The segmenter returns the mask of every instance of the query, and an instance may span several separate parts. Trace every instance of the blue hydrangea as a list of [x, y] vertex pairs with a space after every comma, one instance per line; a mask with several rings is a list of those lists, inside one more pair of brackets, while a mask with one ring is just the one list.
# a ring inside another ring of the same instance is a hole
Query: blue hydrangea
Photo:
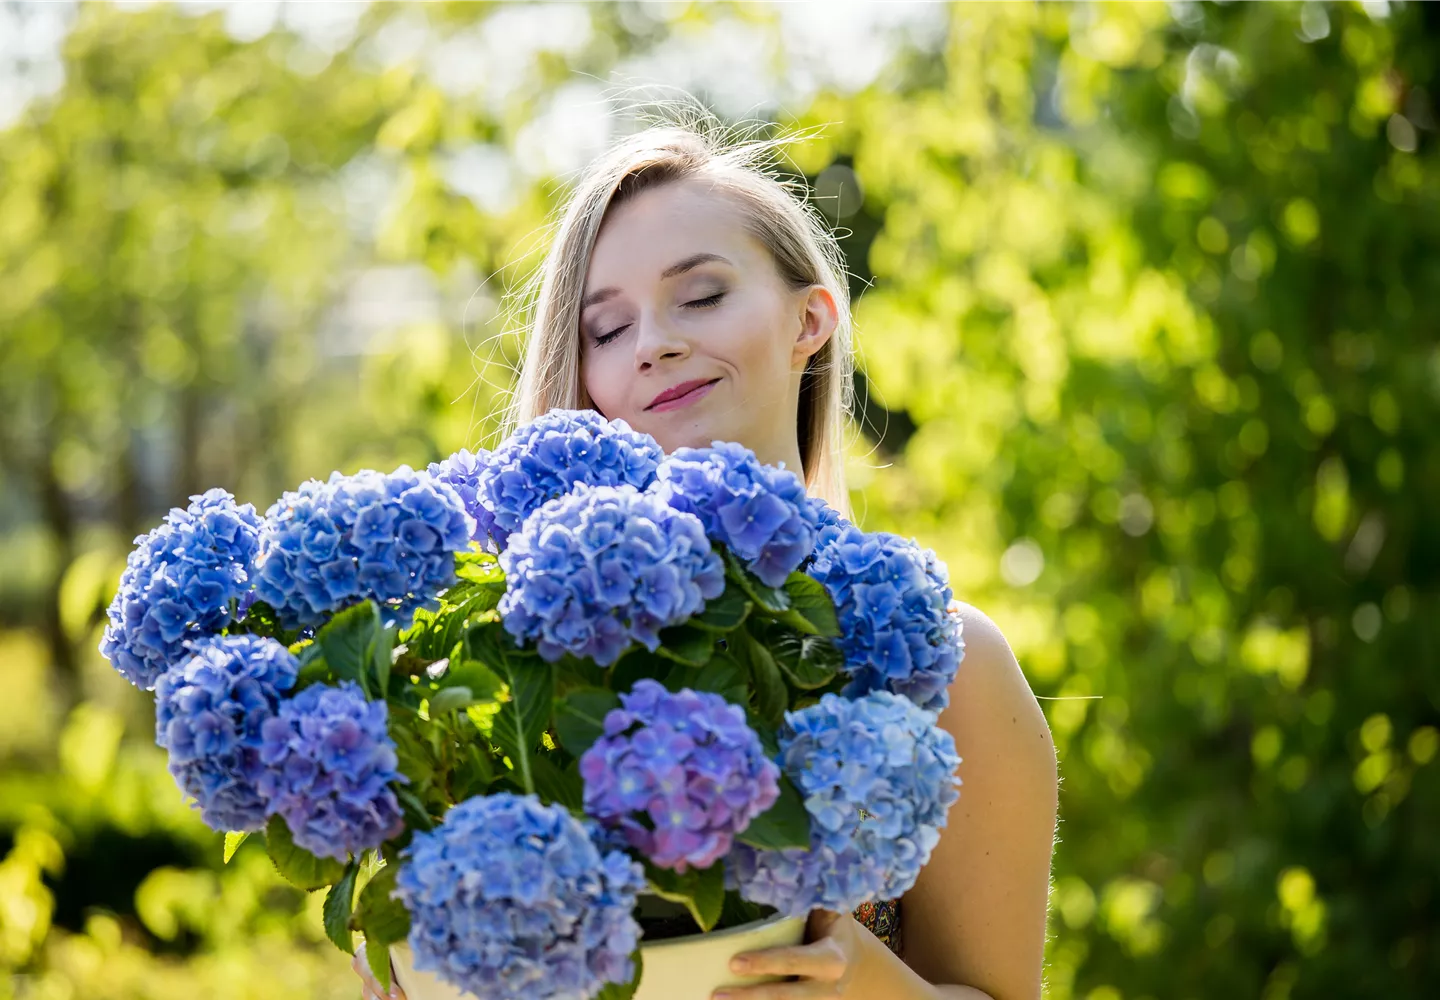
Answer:
[[387, 732], [387, 703], [367, 700], [356, 683], [344, 680], [337, 686], [314, 684], [279, 705], [277, 713], [261, 725], [260, 761], [266, 766], [257, 783], [267, 802], [267, 813], [282, 815], [296, 844], [317, 855], [341, 859], [379, 845], [402, 830], [403, 820], [391, 781], [408, 781], [398, 772], [395, 746]]
[[261, 532], [255, 586], [260, 598], [275, 607], [285, 627], [320, 625], [332, 612], [370, 597], [379, 602], [389, 622], [406, 620], [417, 607], [438, 608], [437, 593], [455, 583], [454, 553], [468, 549], [476, 525], [454, 488], [404, 465], [389, 475], [366, 469], [349, 477], [336, 472], [325, 482], [311, 479], [270, 506]]
[[298, 662], [285, 646], [270, 638], [241, 635], [208, 637], [191, 642], [189, 655], [161, 675], [155, 687], [156, 743], [169, 753], [169, 769], [182, 790], [197, 801], [206, 825], [223, 831], [251, 831], [263, 827], [267, 803], [258, 783], [264, 767], [260, 757], [261, 727], [274, 717], [282, 692], [289, 690], [297, 678]]
[[140, 688], [150, 691], [166, 669], [187, 655], [184, 642], [220, 632], [231, 621], [231, 602], [243, 599], [250, 589], [261, 524], [252, 504], [237, 505], [229, 492], [216, 488], [192, 497], [186, 509], [172, 508], [162, 523], [148, 534], [136, 537], [117, 591], [107, 611], [108, 620], [99, 649], [121, 675]]
[[541, 656], [552, 663], [568, 652], [609, 666], [636, 640], [652, 651], [659, 647], [659, 629], [686, 621], [724, 590], [724, 570], [697, 517], [672, 509], [655, 496], [628, 486], [580, 486], [533, 512], [499, 557], [508, 588], [497, 606], [507, 630], [519, 641], [535, 641]]
[[454, 986], [484, 1000], [565, 998], [571, 1000], [593, 997], [608, 983], [627, 983], [635, 974], [631, 958], [641, 931], [633, 915], [637, 894], [646, 887], [642, 867], [621, 851], [602, 851], [587, 834], [586, 826], [561, 806], [542, 804], [536, 796], [502, 793], [468, 799], [453, 807], [433, 832], [418, 832], [403, 853], [395, 893], [412, 916], [408, 940], [418, 970], [433, 972]]
[[815, 548], [807, 560], [807, 564], [820, 549], [838, 537], [844, 528], [852, 526], [852, 522], [844, 517], [820, 497], [807, 497], [807, 505], [817, 525], [817, 535]]
[[727, 880], [747, 900], [772, 906], [794, 917], [817, 907], [847, 913], [866, 901], [897, 898], [913, 886], [946, 824], [949, 807], [959, 798], [955, 744], [949, 733], [935, 725], [936, 716], [889, 692], [875, 691], [853, 701], [831, 693], [804, 710], [789, 712], [779, 740], [781, 767], [799, 790], [811, 819], [811, 847], [761, 851], [738, 842], [727, 861]]
[[546, 502], [568, 493], [576, 484], [646, 487], [652, 482], [664, 451], [650, 435], [634, 431], [624, 419], [607, 420], [594, 410], [551, 409], [518, 429], [493, 451], [476, 485], [480, 503], [493, 513], [492, 534], [500, 548], [507, 546], [509, 535], [518, 530], [528, 515]]
[[840, 528], [816, 552], [806, 571], [824, 584], [836, 607], [842, 634], [838, 640], [851, 680], [844, 693], [851, 698], [873, 690], [887, 690], [906, 696], [923, 708], [939, 711], [948, 705], [949, 690], [964, 652], [960, 619], [949, 610], [952, 596], [946, 568], [932, 550], [923, 549], [913, 541], [888, 532], [867, 533], [850, 524]]
[[494, 514], [480, 501], [479, 482], [481, 474], [489, 463], [491, 454], [488, 450], [480, 449], [473, 453], [466, 449], [461, 449], [440, 462], [429, 464], [427, 472], [436, 479], [452, 487], [461, 498], [468, 513], [475, 519], [476, 525], [472, 539], [484, 546], [490, 543], [494, 529]]
[[761, 463], [753, 451], [739, 444], [715, 441], [710, 448], [678, 448], [667, 457], [657, 472], [656, 492], [675, 508], [696, 514], [704, 524], [708, 537], [723, 544], [766, 584], [777, 588], [809, 556], [814, 546], [820, 524], [800, 478], [790, 470]]
[[747, 724], [744, 710], [716, 694], [685, 689], [673, 694], [655, 680], [641, 679], [629, 694], [620, 694], [622, 707], [607, 712], [602, 736], [580, 758], [585, 811], [607, 827], [621, 831], [629, 844], [658, 866], [683, 873], [691, 867], [706, 869], [729, 851], [735, 836], [774, 804], [779, 794], [779, 767], [766, 757], [758, 735]]

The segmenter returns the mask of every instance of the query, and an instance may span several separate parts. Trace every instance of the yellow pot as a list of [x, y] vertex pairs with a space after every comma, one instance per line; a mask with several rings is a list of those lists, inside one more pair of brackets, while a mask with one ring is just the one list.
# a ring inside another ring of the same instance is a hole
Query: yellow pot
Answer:
[[[729, 959], [740, 952], [782, 946], [797, 945], [803, 942], [806, 922], [804, 917], [787, 918], [776, 915], [762, 920], [724, 930], [659, 941], [640, 945], [643, 968], [641, 981], [633, 1000], [708, 1000], [712, 992], [722, 986], [740, 986], [772, 981], [780, 977], [762, 976], [736, 976], [728, 971]], [[466, 1000], [471, 996], [427, 972], [418, 972], [413, 967], [411, 950], [403, 943], [391, 947], [391, 957], [397, 980], [409, 1000]]]

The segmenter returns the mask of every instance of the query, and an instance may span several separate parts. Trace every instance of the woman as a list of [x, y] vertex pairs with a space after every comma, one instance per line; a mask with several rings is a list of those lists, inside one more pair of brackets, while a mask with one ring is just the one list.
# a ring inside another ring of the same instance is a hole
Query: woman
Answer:
[[[841, 424], [852, 365], [849, 309], [842, 259], [829, 231], [785, 187], [754, 165], [773, 140], [724, 146], [690, 124], [660, 124], [619, 143], [592, 166], [575, 191], [541, 276], [535, 324], [511, 417], [511, 426], [558, 406], [590, 407], [654, 436], [666, 450], [730, 439], [751, 447], [762, 460], [802, 471], [808, 489], [848, 516]], [[1026, 1000], [1040, 996], [1051, 853], [1057, 810], [1057, 766], [1050, 732], [1017, 662], [997, 627], [976, 609], [960, 604], [966, 653], [939, 723], [955, 737], [965, 787], [926, 869], [902, 900], [863, 907], [857, 914], [812, 913], [804, 946], [763, 950], [738, 957], [736, 971], [796, 976], [800, 979], [715, 993], [734, 1000], [846, 997], [880, 1000], [947, 998]], [[384, 996], [360, 959], [355, 964], [372, 998]]]

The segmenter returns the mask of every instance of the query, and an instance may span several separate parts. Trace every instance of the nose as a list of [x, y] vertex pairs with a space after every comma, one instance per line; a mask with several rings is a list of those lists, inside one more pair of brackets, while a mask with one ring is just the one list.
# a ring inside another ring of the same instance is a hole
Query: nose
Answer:
[[682, 360], [690, 354], [689, 345], [672, 325], [660, 318], [647, 313], [638, 320], [637, 336], [635, 340], [635, 363], [637, 372], [648, 373], [654, 366], [663, 362]]

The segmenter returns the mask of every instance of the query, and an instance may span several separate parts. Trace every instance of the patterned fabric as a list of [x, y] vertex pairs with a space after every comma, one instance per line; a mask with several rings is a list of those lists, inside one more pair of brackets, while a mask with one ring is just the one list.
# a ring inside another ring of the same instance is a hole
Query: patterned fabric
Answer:
[[854, 911], [855, 919], [874, 934], [893, 952], [898, 956], [903, 954], [903, 947], [899, 909], [899, 899], [865, 903]]

